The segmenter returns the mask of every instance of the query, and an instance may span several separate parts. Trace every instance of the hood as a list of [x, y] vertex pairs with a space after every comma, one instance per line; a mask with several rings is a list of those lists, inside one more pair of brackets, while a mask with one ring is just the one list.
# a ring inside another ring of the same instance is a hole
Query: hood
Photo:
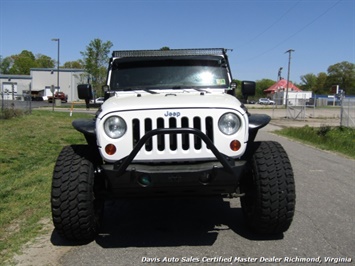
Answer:
[[237, 110], [242, 113], [246, 112], [240, 107], [241, 103], [235, 97], [225, 93], [195, 92], [179, 93], [174, 91], [170, 91], [166, 93], [149, 94], [147, 93], [137, 94], [119, 94], [110, 98], [103, 103], [100, 116], [111, 112], [120, 111], [139, 110], [158, 109], [156, 108], [162, 109], [169, 108], [167, 109], [190, 108], [224, 108]]

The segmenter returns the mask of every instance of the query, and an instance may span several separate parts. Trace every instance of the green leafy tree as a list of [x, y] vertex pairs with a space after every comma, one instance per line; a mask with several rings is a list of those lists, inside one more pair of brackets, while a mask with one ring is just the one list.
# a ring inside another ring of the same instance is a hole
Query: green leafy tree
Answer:
[[36, 59], [32, 52], [25, 50], [23, 50], [20, 54], [11, 56], [12, 62], [11, 61], [11, 66], [9, 70], [9, 74], [25, 75], [29, 75], [30, 73], [30, 69], [33, 68], [37, 67]]
[[30, 68], [53, 68], [55, 65], [55, 61], [48, 56], [41, 54], [34, 56], [32, 52], [24, 50], [20, 54], [12, 55], [7, 57], [2, 60], [0, 67], [1, 73], [5, 74], [26, 75], [30, 75]]
[[159, 49], [165, 51], [167, 50], [170, 50], [170, 48], [166, 46], [163, 47]]
[[332, 65], [328, 67], [328, 74], [327, 85], [329, 89], [332, 85], [339, 85], [340, 88], [345, 90], [347, 95], [351, 95], [355, 94], [355, 64], [345, 61], [343, 61], [343, 62]]
[[100, 92], [99, 88], [104, 85], [106, 76], [107, 66], [109, 55], [110, 50], [113, 45], [111, 41], [104, 42], [99, 39], [95, 39], [90, 42], [88, 46], [86, 46], [86, 51], [82, 52], [81, 53], [83, 57], [83, 65], [86, 72], [90, 74], [92, 78], [92, 84], [94, 89], [98, 92]]
[[0, 69], [0, 73], [5, 74], [10, 74], [10, 69], [12, 62], [12, 58], [10, 57], [5, 57], [5, 58], [1, 60]]
[[38, 54], [37, 56], [36, 54], [36, 59], [35, 59], [37, 67], [42, 68], [54, 68], [55, 66], [55, 61], [50, 57], [42, 54]]
[[274, 84], [275, 84], [275, 81], [270, 79], [263, 79], [261, 80], [257, 80], [256, 83], [256, 93], [254, 97], [254, 99], [260, 98], [261, 97], [265, 97], [265, 95], [264, 90], [268, 89], [268, 88]]
[[325, 72], [320, 72], [319, 74], [318, 72], [317, 79], [315, 89], [313, 92], [316, 94], [326, 94], [329, 92], [326, 92], [326, 84], [328, 76]]
[[316, 75], [312, 73], [308, 73], [308, 74], [303, 75], [300, 77], [301, 81], [301, 86], [300, 86], [302, 90], [309, 91], [315, 91], [316, 89], [317, 81], [317, 77]]
[[79, 69], [83, 69], [84, 68], [83, 63], [81, 60], [76, 60], [78, 61], [69, 61], [64, 63], [63, 68]]

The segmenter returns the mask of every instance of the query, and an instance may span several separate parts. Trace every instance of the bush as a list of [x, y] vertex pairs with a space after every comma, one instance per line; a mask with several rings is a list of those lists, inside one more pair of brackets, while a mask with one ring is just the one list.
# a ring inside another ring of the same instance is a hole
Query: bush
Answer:
[[1, 116], [0, 117], [4, 119], [10, 119], [15, 117], [19, 117], [24, 115], [24, 113], [21, 109], [9, 108], [5, 108], [1, 114]]
[[317, 131], [317, 135], [323, 137], [325, 137], [327, 134], [331, 129], [332, 128], [328, 125], [321, 125], [319, 129]]

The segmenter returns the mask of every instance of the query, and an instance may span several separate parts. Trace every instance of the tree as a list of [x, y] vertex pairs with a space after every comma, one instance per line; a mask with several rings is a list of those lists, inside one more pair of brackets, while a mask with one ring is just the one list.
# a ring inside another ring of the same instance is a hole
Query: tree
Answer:
[[317, 81], [317, 77], [316, 75], [312, 73], [308, 73], [308, 74], [303, 75], [300, 77], [302, 84], [301, 82], [301, 86], [302, 90], [311, 91], [315, 91], [316, 89]]
[[55, 64], [55, 61], [51, 58], [48, 56], [42, 54], [38, 54], [37, 56], [36, 54], [36, 60], [37, 67], [42, 68], [54, 68]]
[[324, 72], [319, 72], [317, 76], [317, 80], [315, 90], [313, 92], [316, 94], [327, 94], [328, 92], [328, 90], [326, 88], [326, 82], [328, 77], [326, 73]]
[[106, 76], [106, 72], [107, 68], [106, 66], [109, 58], [109, 54], [110, 50], [113, 45], [111, 41], [103, 42], [99, 39], [93, 39], [86, 48], [86, 51], [82, 52], [81, 53], [83, 57], [83, 65], [86, 72], [90, 74], [92, 78], [92, 84], [94, 89], [98, 92], [100, 87], [104, 84]]
[[332, 85], [339, 85], [340, 89], [341, 89], [345, 90], [347, 95], [351, 94], [355, 94], [355, 64], [345, 61], [343, 61], [343, 62], [332, 65], [328, 67], [328, 74], [327, 85], [329, 89]]
[[84, 68], [83, 63], [81, 60], [76, 60], [78, 61], [69, 61], [64, 63], [63, 68], [79, 69], [83, 69]]
[[12, 58], [10, 57], [5, 57], [1, 62], [0, 69], [0, 73], [5, 74], [10, 74], [10, 69], [12, 61]]
[[53, 68], [55, 64], [54, 60], [48, 56], [41, 54], [34, 56], [32, 52], [25, 50], [23, 50], [20, 54], [14, 55], [9, 56], [3, 59], [1, 63], [0, 68], [2, 74], [28, 75], [30, 74], [30, 68]]
[[260, 80], [257, 80], [256, 83], [256, 91], [255, 98], [265, 97], [265, 95], [264, 90], [267, 89], [275, 83], [275, 81], [270, 79], [264, 79]]
[[30, 73], [30, 69], [36, 67], [37, 67], [36, 61], [35, 57], [32, 52], [25, 50], [23, 50], [20, 54], [11, 56], [11, 66], [9, 70], [9, 74], [25, 75], [29, 75]]
[[163, 47], [159, 49], [163, 51], [170, 50], [170, 48], [166, 46]]

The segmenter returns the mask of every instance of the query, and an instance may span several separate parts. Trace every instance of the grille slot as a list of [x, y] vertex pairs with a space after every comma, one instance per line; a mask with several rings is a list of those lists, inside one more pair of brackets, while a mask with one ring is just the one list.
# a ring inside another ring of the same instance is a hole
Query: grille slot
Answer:
[[[172, 117], [165, 119], [162, 116], [156, 119], [146, 118], [136, 118], [132, 119], [132, 131], [133, 147], [137, 144], [141, 137], [148, 132], [154, 129], [165, 128], [194, 128], [203, 132], [214, 142], [213, 125], [213, 118], [209, 116], [203, 118], [199, 117], [185, 117], [180, 118]], [[204, 148], [205, 144], [203, 142], [198, 136], [191, 134], [173, 134], [164, 134], [155, 136], [147, 141], [144, 147], [146, 151], [150, 152], [151, 151], [156, 150], [161, 152], [167, 150], [173, 151], [182, 150], [186, 151], [192, 148], [196, 150], [200, 150]]]

